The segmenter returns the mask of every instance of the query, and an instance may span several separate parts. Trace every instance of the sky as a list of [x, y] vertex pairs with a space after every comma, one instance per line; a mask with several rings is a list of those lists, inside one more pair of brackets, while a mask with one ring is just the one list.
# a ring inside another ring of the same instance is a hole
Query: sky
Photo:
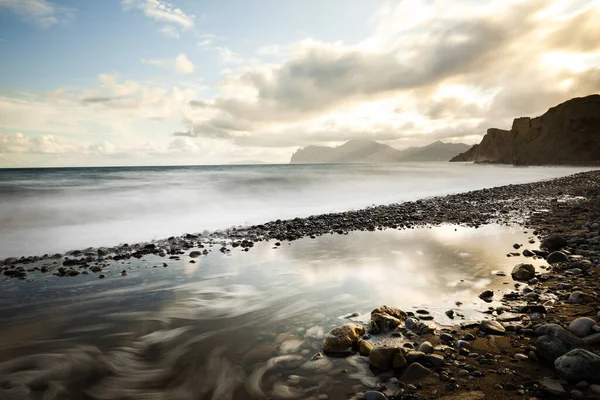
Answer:
[[338, 145], [353, 139], [372, 139], [400, 149], [436, 141], [478, 143], [489, 127], [509, 129], [514, 117], [538, 115], [569, 98], [600, 93], [600, 0], [170, 0], [0, 0], [0, 167], [211, 164], [251, 161], [287, 163], [295, 149], [309, 145]]

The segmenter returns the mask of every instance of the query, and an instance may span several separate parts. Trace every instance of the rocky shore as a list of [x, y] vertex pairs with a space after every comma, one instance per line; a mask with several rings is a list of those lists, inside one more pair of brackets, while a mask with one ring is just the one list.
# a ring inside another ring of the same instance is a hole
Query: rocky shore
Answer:
[[[153, 254], [164, 257], [166, 268], [169, 259], [177, 259], [185, 254], [193, 260], [215, 250], [225, 253], [233, 251], [249, 251], [256, 242], [272, 240], [276, 247], [283, 241], [334, 233], [343, 234], [357, 230], [404, 229], [448, 223], [476, 227], [488, 223], [511, 224], [519, 223], [540, 240], [540, 248], [534, 243], [515, 243], [512, 248], [500, 249], [510, 257], [520, 256], [512, 274], [514, 290], [481, 292], [482, 300], [501, 300], [502, 306], [489, 308], [481, 322], [441, 329], [432, 323], [427, 309], [407, 312], [388, 305], [374, 308], [368, 324], [353, 323], [335, 328], [322, 341], [322, 352], [315, 355], [314, 360], [358, 354], [361, 361], [382, 379], [378, 389], [355, 394], [355, 399], [376, 400], [442, 398], [450, 399], [517, 398], [600, 398], [600, 261], [600, 170], [548, 181], [519, 185], [513, 185], [360, 210], [281, 221], [211, 233], [191, 234], [155, 242], [96, 249], [74, 250], [64, 255], [51, 255], [5, 259], [1, 267], [5, 278], [30, 279], [48, 274], [66, 277], [86, 273], [103, 277], [103, 269], [113, 262]], [[384, 336], [401, 339], [402, 346], [381, 346], [378, 339]], [[545, 266], [537, 270], [522, 260], [529, 258], [545, 259]], [[452, 309], [446, 313], [452, 319]]]

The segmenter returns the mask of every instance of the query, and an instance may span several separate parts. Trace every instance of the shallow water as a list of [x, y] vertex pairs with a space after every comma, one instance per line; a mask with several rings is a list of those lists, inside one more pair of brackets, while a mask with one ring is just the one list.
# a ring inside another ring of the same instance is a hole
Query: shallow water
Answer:
[[529, 182], [563, 176], [591, 169], [583, 167], [518, 167], [435, 162], [429, 163], [309, 165], [210, 166], [182, 167], [65, 168], [43, 169], [0, 169], [0, 258], [61, 252], [78, 248], [107, 246], [165, 238], [169, 236], [228, 228], [235, 225], [257, 224], [269, 221], [360, 208], [376, 204], [387, 204], [508, 184]]
[[[450, 320], [443, 312], [452, 309], [465, 315], [465, 321], [485, 318], [488, 305], [476, 297], [485, 288], [504, 290], [512, 288], [510, 269], [525, 257], [506, 257], [514, 242], [533, 248], [522, 228], [488, 225], [478, 229], [447, 226], [397, 231], [355, 232], [345, 235], [328, 235], [275, 246], [274, 242], [258, 243], [248, 254], [235, 249], [227, 256], [214, 249], [208, 256], [195, 259], [196, 263], [184, 255], [180, 262], [149, 255], [138, 261], [116, 263], [105, 268], [106, 279], [98, 279], [96, 274], [72, 277], [36, 276], [30, 281], [0, 280], [0, 387], [17, 392], [26, 384], [46, 393], [68, 390], [76, 398], [103, 399], [143, 398], [170, 399], [310, 399], [325, 394], [331, 399], [342, 399], [391, 376], [370, 371], [363, 357], [327, 358], [314, 363], [308, 360], [320, 350], [320, 340], [331, 328], [349, 321], [343, 317], [358, 311], [357, 321], [367, 321], [370, 311], [383, 303], [410, 311], [425, 307], [439, 326], [458, 324], [463, 319]], [[373, 337], [373, 343], [401, 343], [403, 339]], [[492, 271], [506, 271], [510, 277], [495, 276]]]

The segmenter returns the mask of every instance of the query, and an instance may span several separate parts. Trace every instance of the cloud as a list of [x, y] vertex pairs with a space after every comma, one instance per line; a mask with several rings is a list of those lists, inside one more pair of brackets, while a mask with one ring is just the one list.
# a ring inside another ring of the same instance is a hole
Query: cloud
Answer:
[[173, 70], [177, 73], [182, 74], [189, 74], [193, 73], [195, 68], [193, 63], [185, 54], [181, 53], [174, 60], [162, 59], [142, 59], [141, 62], [147, 64], [157, 66], [163, 68], [168, 68]]
[[67, 20], [73, 17], [73, 10], [69, 8], [59, 6], [47, 0], [0, 0], [0, 9], [4, 8], [9, 10], [23, 18], [35, 22], [45, 28]]
[[179, 38], [180, 36], [179, 32], [175, 27], [171, 26], [164, 26], [158, 31], [161, 33], [165, 36], [172, 38]]
[[60, 154], [77, 152], [81, 148], [62, 137], [49, 134], [39, 136], [32, 139], [23, 135], [22, 133], [10, 134], [4, 134], [0, 133], [0, 153], [6, 154], [17, 153], [55, 154]]
[[176, 24], [185, 29], [191, 29], [195, 24], [196, 16], [186, 14], [186, 13], [172, 4], [162, 0], [122, 0], [122, 5], [125, 10], [137, 9], [142, 11], [147, 16], [157, 21]]

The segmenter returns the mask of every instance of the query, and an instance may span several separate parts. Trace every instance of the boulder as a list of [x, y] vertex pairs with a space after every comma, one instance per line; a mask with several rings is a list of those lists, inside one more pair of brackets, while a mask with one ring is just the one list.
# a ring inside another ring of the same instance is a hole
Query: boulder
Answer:
[[568, 326], [568, 330], [577, 336], [577, 337], [582, 338], [589, 335], [593, 333], [593, 328], [596, 324], [596, 321], [590, 318], [586, 317], [581, 317], [572, 321]]
[[362, 356], [369, 356], [370, 353], [374, 347], [371, 343], [365, 340], [360, 340], [358, 343], [359, 350], [359, 354]]
[[434, 352], [434, 348], [432, 344], [428, 341], [424, 341], [426, 342], [421, 343], [418, 348], [418, 351], [423, 353], [426, 354], [431, 354]]
[[584, 341], [565, 329], [555, 326], [542, 326], [536, 330], [536, 335], [539, 331], [545, 333], [538, 337], [536, 341], [537, 352], [541, 358], [547, 361], [552, 362], [572, 350], [577, 349], [587, 349], [589, 346]]
[[546, 249], [551, 252], [559, 250], [566, 246], [568, 244], [566, 239], [560, 235], [556, 234], [554, 234], [544, 239], [541, 243], [541, 247]]
[[347, 352], [357, 345], [361, 337], [365, 332], [365, 328], [361, 325], [353, 323], [349, 323], [339, 327], [334, 328], [330, 333], [325, 336], [322, 342], [322, 347], [325, 352]]
[[511, 275], [514, 280], [521, 281], [528, 281], [535, 277], [535, 270], [534, 265], [521, 263], [515, 266], [512, 271]]
[[586, 381], [599, 382], [600, 380], [600, 356], [584, 349], [574, 349], [555, 360], [554, 365], [557, 372], [560, 376], [568, 380], [573, 381], [588, 380]]
[[566, 395], [566, 392], [561, 383], [553, 379], [545, 378], [540, 381], [539, 384], [540, 389], [545, 393], [551, 396], [561, 397]]
[[383, 305], [379, 307], [371, 312], [371, 320], [369, 324], [369, 332], [375, 334], [388, 332], [398, 327], [405, 321], [408, 316], [405, 312], [400, 309]]
[[434, 372], [417, 362], [413, 362], [415, 363], [410, 364], [406, 371], [404, 373], [401, 378], [404, 381], [417, 381], [432, 375]]
[[547, 256], [546, 261], [550, 264], [554, 264], [558, 263], [567, 262], [569, 261], [569, 257], [565, 254], [564, 253], [559, 251], [554, 251], [556, 252], [553, 252]]
[[595, 333], [588, 336], [582, 338], [583, 341], [589, 345], [592, 346], [600, 345], [600, 333]]
[[594, 297], [588, 294], [584, 293], [580, 291], [576, 291], [572, 293], [571, 293], [568, 299], [567, 298], [567, 303], [572, 304], [586, 304], [594, 301], [595, 299]]
[[396, 354], [401, 354], [401, 349], [398, 347], [377, 347], [372, 349], [369, 355], [369, 364], [377, 368], [385, 370], [393, 368], [393, 364], [394, 358]]
[[426, 354], [424, 353], [425, 352], [412, 350], [407, 352], [404, 356], [408, 364], [422, 360]]

